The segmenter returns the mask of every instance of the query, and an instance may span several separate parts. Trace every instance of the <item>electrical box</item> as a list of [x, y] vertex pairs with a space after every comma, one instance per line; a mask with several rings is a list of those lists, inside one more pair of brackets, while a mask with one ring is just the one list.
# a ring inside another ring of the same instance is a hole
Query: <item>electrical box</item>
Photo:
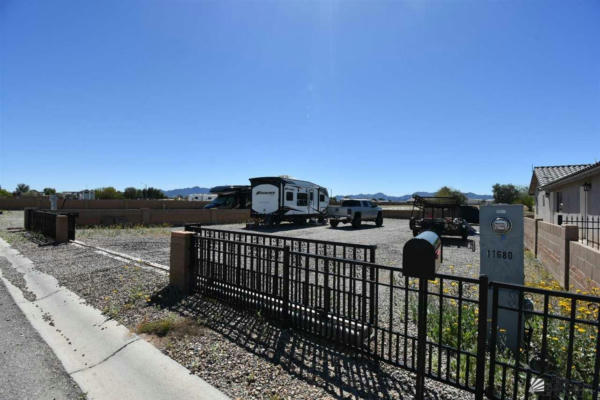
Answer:
[[[487, 275], [490, 281], [502, 282], [520, 285], [524, 284], [524, 218], [522, 205], [492, 205], [480, 207], [480, 273]], [[518, 312], [499, 308], [498, 313], [498, 328], [502, 330], [506, 345], [512, 349], [516, 350], [518, 336], [523, 332], [517, 332], [518, 324]], [[498, 303], [500, 307], [518, 308], [519, 302], [519, 294], [516, 290], [504, 289], [499, 289], [498, 298]], [[488, 301], [489, 307], [487, 316], [492, 316], [492, 293], [490, 289]]]

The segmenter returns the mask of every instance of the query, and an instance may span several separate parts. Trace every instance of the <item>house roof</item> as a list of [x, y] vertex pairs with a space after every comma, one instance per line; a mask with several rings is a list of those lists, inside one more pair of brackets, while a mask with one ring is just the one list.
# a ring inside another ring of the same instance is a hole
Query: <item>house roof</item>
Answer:
[[594, 169], [600, 166], [600, 162], [592, 164], [564, 165], [560, 166], [539, 166], [535, 167], [530, 185], [530, 194], [534, 193], [536, 187], [542, 188], [568, 179], [579, 175]]

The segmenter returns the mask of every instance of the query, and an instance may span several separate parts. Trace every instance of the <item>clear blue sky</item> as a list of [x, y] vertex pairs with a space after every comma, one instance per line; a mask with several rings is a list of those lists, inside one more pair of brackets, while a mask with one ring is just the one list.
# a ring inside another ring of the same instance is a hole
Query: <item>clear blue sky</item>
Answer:
[[346, 2], [262, 1], [31, 1], [1, 0], [0, 9], [0, 185], [11, 190], [22, 181], [37, 189], [50, 186], [66, 190], [112, 186], [154, 186], [167, 189], [197, 185], [244, 184], [249, 177], [286, 174], [320, 183], [337, 194], [380, 191], [398, 195], [450, 185], [462, 190], [488, 194], [495, 182], [529, 183], [532, 166], [595, 162], [600, 156], [600, 3], [596, 1], [350, 1]]

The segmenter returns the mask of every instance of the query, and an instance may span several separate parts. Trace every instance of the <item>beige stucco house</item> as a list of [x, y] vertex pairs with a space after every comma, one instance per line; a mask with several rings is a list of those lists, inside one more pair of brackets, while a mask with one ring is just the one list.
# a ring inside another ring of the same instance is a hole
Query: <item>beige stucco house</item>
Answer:
[[534, 168], [529, 189], [529, 193], [535, 197], [535, 216], [549, 222], [557, 224], [560, 217], [572, 216], [591, 217], [600, 216], [600, 162], [592, 164], [569, 165], [559, 166], [540, 166]]

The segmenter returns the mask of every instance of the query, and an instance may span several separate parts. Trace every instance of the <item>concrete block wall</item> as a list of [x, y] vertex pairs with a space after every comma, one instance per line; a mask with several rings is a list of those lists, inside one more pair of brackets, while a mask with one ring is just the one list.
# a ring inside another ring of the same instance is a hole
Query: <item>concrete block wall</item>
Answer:
[[537, 221], [537, 256], [546, 268], [563, 287], [569, 288], [569, 256], [570, 246], [569, 242], [578, 240], [578, 230], [576, 226], [561, 226], [541, 221]]
[[524, 218], [524, 233], [525, 247], [535, 254], [537, 257], [537, 251], [538, 229], [538, 225], [539, 219], [528, 218]]
[[116, 225], [182, 225], [186, 223], [215, 224], [241, 223], [249, 220], [250, 216], [250, 210], [226, 210], [204, 209], [164, 209], [151, 209], [146, 208], [142, 209], [74, 209], [69, 211], [78, 213], [77, 226], [94, 226], [101, 225], [105, 226]]
[[[143, 208], [156, 209], [201, 209], [209, 202], [191, 201], [159, 200], [76, 200], [58, 199], [57, 204], [57, 209], [139, 209]], [[5, 210], [22, 210], [28, 207], [32, 207], [42, 209], [46, 209], [50, 208], [50, 203], [47, 197], [27, 197], [23, 198], [0, 198], [0, 209]]]
[[575, 289], [588, 290], [594, 287], [599, 289], [600, 285], [600, 251], [576, 241], [571, 241], [569, 244], [569, 268], [571, 289]]

